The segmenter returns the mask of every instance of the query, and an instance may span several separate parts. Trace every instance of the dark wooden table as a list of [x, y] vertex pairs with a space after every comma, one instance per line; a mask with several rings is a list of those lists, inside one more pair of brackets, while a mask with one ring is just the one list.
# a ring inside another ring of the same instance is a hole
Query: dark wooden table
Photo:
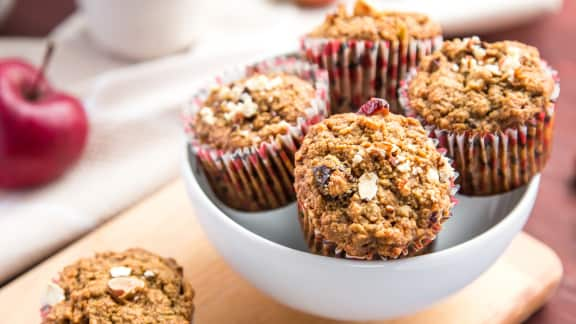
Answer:
[[[559, 70], [562, 89], [558, 106], [554, 148], [551, 160], [543, 174], [539, 196], [531, 218], [525, 230], [545, 242], [561, 256], [565, 269], [565, 276], [560, 288], [551, 301], [541, 310], [528, 320], [529, 324], [546, 323], [576, 323], [576, 109], [571, 106], [576, 104], [576, 0], [566, 0], [561, 14], [545, 18], [535, 23], [513, 29], [484, 36], [488, 40], [508, 39], [522, 41], [537, 47], [552, 66]], [[0, 30], [0, 36], [44, 36], [55, 26], [74, 10], [74, 0], [17, 0], [16, 6]]]

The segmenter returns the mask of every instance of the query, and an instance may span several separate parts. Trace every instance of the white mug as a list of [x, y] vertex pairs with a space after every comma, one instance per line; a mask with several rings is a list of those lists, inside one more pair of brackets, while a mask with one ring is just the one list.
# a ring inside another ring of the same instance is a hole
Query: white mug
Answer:
[[193, 17], [195, 0], [77, 0], [84, 15], [90, 36], [97, 45], [112, 54], [134, 60], [144, 60], [159, 57], [182, 50], [191, 45], [194, 37]]

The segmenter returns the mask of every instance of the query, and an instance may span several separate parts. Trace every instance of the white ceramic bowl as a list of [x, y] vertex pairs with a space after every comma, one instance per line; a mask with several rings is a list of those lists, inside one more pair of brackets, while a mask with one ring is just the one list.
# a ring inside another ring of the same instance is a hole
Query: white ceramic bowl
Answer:
[[456, 292], [470, 283], [491, 266], [518, 233], [527, 221], [535, 200], [539, 183], [539, 176], [535, 177], [528, 186], [505, 194], [482, 198], [458, 197], [460, 202], [438, 238], [432, 253], [421, 256], [391, 261], [361, 261], [332, 258], [308, 253], [298, 223], [295, 204], [272, 211], [256, 213], [245, 213], [232, 210], [226, 207], [215, 198], [194, 158], [188, 153], [183, 164], [183, 172], [191, 201], [201, 225], [209, 239], [232, 268], [259, 289], [287, 306], [316, 315], [341, 320], [363, 320], [388, 319], [416, 312]]

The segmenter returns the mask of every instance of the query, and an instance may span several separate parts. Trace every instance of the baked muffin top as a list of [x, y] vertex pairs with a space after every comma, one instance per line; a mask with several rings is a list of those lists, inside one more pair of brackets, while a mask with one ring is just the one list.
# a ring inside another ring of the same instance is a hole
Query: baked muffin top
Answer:
[[231, 83], [213, 88], [209, 94], [202, 107], [197, 113], [194, 122], [195, 132], [201, 144], [207, 144], [216, 149], [228, 150], [248, 147], [259, 144], [281, 134], [287, 134], [289, 127], [297, 124], [298, 118], [306, 116], [306, 110], [311, 107], [311, 103], [315, 96], [315, 90], [312, 84], [296, 76], [280, 73], [273, 73], [263, 74], [257, 73], [245, 78]]
[[[295, 186], [300, 205], [313, 220], [313, 228], [350, 256], [363, 257], [376, 255], [387, 258], [397, 258], [408, 250], [434, 238], [441, 225], [448, 217], [453, 204], [451, 194], [454, 172], [447, 159], [438, 152], [435, 145], [417, 120], [389, 113], [386, 109], [371, 116], [350, 113], [335, 115], [312, 127], [296, 155]], [[378, 106], [378, 99], [372, 99], [369, 104]], [[370, 109], [370, 114], [379, 109]]]
[[442, 32], [440, 25], [432, 20], [426, 15], [418, 13], [387, 11], [380, 11], [371, 6], [363, 0], [358, 0], [355, 4], [352, 15], [348, 13], [344, 4], [340, 4], [336, 12], [327, 15], [324, 22], [309, 34], [308, 37], [317, 38], [370, 40], [406, 41], [410, 39], [426, 39], [440, 36]]
[[537, 114], [544, 111], [550, 103], [555, 87], [553, 75], [544, 67], [537, 48], [513, 41], [502, 41], [493, 43], [483, 42], [477, 37], [444, 41], [442, 48], [422, 60], [417, 73], [408, 86], [408, 98], [411, 109], [422, 118], [425, 123], [434, 125], [441, 129], [456, 131], [476, 130], [482, 132], [492, 132], [521, 125], [530, 120]]
[[55, 283], [51, 283], [46, 296], [43, 323], [175, 323], [190, 324], [194, 310], [193, 302], [194, 292], [189, 283], [183, 279], [182, 268], [172, 259], [163, 258], [141, 249], [130, 249], [123, 252], [110, 252], [100, 253], [91, 258], [81, 259], [63, 269]]

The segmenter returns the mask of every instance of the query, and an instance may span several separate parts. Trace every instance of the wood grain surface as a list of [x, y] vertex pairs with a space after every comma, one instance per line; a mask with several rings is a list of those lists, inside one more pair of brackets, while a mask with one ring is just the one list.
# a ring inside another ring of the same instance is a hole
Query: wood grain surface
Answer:
[[[576, 105], [576, 0], [565, 0], [561, 13], [521, 27], [483, 36], [488, 40], [511, 39], [522, 41], [538, 47], [544, 56], [560, 73], [562, 90], [559, 102], [553, 154], [543, 175], [539, 196], [532, 216], [525, 230], [550, 246], [559, 254], [564, 265], [565, 275], [559, 289], [547, 306], [529, 319], [529, 324], [554, 323], [576, 323], [576, 191], [571, 185], [576, 173], [576, 110], [572, 107]], [[15, 10], [0, 30], [0, 36], [44, 36], [74, 9], [74, 0], [17, 0]], [[540, 261], [535, 259], [531, 261], [535, 266]], [[495, 290], [493, 294], [499, 294], [500, 290]]]
[[[195, 301], [197, 308], [195, 322], [205, 324], [239, 323], [264, 324], [274, 323], [279, 324], [298, 323], [321, 324], [334, 322], [292, 310], [277, 303], [254, 288], [230, 269], [212, 247], [205, 237], [194, 216], [182, 182], [177, 181], [127, 211], [12, 282], [0, 290], [1, 323], [37, 323], [39, 314], [39, 301], [47, 283], [64, 266], [82, 256], [91, 256], [95, 251], [120, 250], [135, 246], [142, 247], [162, 255], [174, 257], [184, 268], [184, 274], [192, 283], [197, 293]], [[460, 292], [428, 310], [397, 320], [378, 323], [395, 324], [478, 324], [482, 323], [499, 324], [518, 323], [535, 311], [551, 294], [557, 286], [562, 274], [562, 266], [554, 252], [543, 244], [525, 234], [520, 234], [496, 264], [473, 283]], [[533, 264], [535, 258], [538, 262]]]

